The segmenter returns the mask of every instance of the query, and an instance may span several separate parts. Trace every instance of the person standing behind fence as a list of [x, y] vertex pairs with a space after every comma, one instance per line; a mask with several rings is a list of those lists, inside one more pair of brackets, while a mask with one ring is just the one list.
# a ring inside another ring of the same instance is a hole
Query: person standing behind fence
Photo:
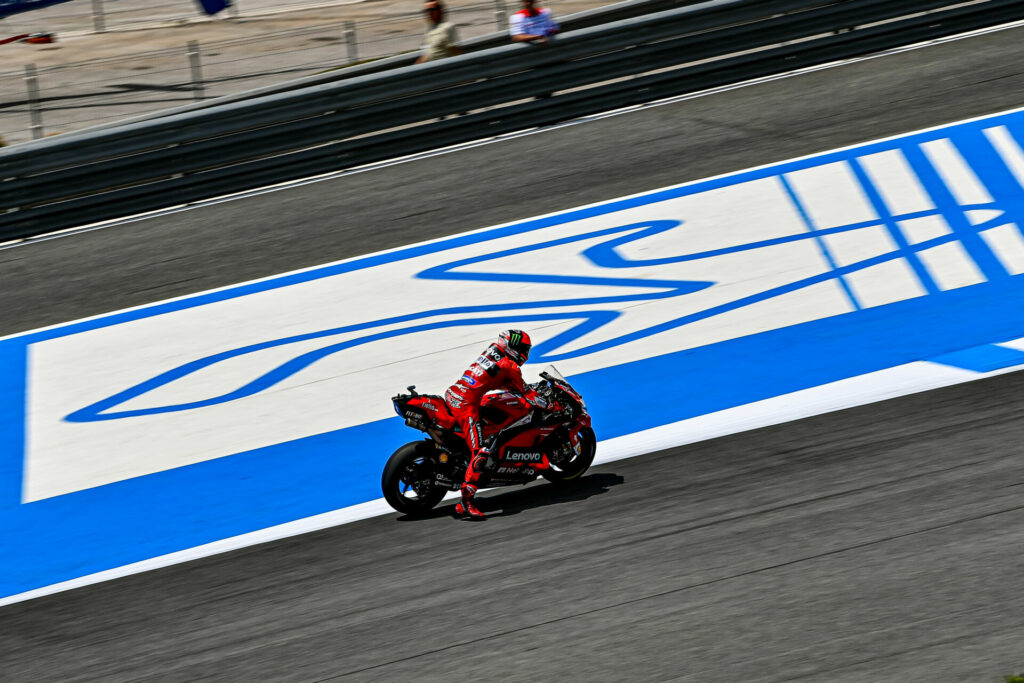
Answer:
[[535, 8], [535, 0], [522, 0], [522, 9], [511, 16], [509, 31], [513, 42], [528, 42], [547, 43], [560, 29], [559, 25], [554, 21], [552, 11], [548, 8]]
[[461, 50], [456, 43], [458, 39], [455, 25], [444, 20], [445, 12], [443, 4], [438, 0], [427, 0], [424, 4], [423, 9], [430, 27], [425, 35], [425, 42], [423, 54], [417, 59], [416, 63], [420, 63], [462, 54]]

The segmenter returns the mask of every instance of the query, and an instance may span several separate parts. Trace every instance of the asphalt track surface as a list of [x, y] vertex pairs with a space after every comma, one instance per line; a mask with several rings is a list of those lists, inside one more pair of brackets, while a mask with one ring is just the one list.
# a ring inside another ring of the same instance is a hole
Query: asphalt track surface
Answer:
[[[596, 467], [576, 488], [557, 494], [547, 484], [490, 493], [483, 502], [492, 517], [482, 524], [454, 522], [445, 503], [433, 519], [414, 521], [386, 516], [19, 604], [0, 609], [0, 680], [448, 680], [465, 677], [511, 680], [864, 680], [995, 681], [1024, 668], [1024, 462], [1024, 372], [998, 377]], [[865, 62], [323, 183], [0, 252], [2, 329], [8, 333], [643, 190], [1024, 105], [1024, 32], [1015, 30]]]

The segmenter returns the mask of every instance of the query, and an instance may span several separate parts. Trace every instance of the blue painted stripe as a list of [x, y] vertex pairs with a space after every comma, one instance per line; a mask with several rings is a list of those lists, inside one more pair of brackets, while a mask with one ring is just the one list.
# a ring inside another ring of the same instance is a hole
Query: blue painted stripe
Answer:
[[962, 147], [963, 156], [994, 199], [994, 205], [990, 207], [1003, 213], [1000, 217], [974, 227], [975, 232], [983, 231], [987, 227], [1011, 222], [1016, 224], [1019, 232], [1024, 228], [1024, 194], [1018, 181], [982, 130], [963, 133], [961, 139], [969, 142]]
[[391, 449], [417, 437], [396, 418], [330, 433], [35, 502], [0, 511], [0, 567], [0, 596], [5, 596], [344, 507], [381, 497], [378, 478]]
[[18, 505], [21, 501], [22, 474], [24, 464], [26, 392], [26, 355], [27, 347], [15, 340], [0, 343], [0, 510]]
[[[898, 224], [897, 220], [891, 213], [880, 195], [878, 190], [870, 180], [859, 160], [855, 158], [851, 160], [851, 167], [865, 195], [898, 248], [900, 253], [906, 260], [928, 294], [936, 294], [940, 291], [934, 280], [922, 263], [916, 251], [911, 248]], [[906, 220], [913, 216], [904, 216], [899, 220]]]
[[979, 373], [989, 372], [1017, 366], [1024, 365], [1024, 352], [1012, 348], [991, 344], [960, 350], [928, 359], [930, 361]]
[[[396, 418], [385, 420], [36, 502], [0, 511], [0, 552], [5, 570], [0, 577], [0, 595], [8, 595], [380, 497], [378, 477], [391, 450], [420, 436]], [[1019, 278], [906, 301], [883, 309], [871, 309], [578, 375], [570, 378], [587, 399], [601, 440], [924, 358], [934, 357], [1018, 334], [1024, 314], [1024, 279]]]
[[931, 198], [951, 227], [956, 237], [963, 245], [972, 259], [978, 266], [987, 280], [995, 280], [1008, 277], [1008, 273], [977, 233], [975, 228], [969, 223], [964, 213], [964, 208], [958, 202], [950, 190], [945, 184], [922, 150], [916, 146], [908, 146], [904, 151], [909, 162]]

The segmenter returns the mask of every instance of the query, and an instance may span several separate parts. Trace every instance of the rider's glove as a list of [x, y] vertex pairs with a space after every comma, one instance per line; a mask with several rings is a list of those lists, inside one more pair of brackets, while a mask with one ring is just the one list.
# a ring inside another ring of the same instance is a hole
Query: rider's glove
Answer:
[[547, 408], [550, 412], [554, 412], [555, 413], [560, 412], [564, 409], [558, 402], [554, 401], [548, 403]]

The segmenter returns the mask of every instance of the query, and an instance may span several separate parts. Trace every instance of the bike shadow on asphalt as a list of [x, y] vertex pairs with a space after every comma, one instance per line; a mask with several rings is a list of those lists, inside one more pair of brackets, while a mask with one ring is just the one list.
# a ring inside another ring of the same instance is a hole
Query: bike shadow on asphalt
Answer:
[[[607, 493], [611, 487], [625, 483], [624, 477], [613, 473], [591, 473], [574, 482], [557, 485], [548, 482], [536, 483], [523, 488], [516, 487], [498, 488], [477, 497], [476, 501], [478, 508], [490, 518], [495, 518], [515, 515], [527, 510], [553, 505], [583, 501], [593, 496]], [[415, 521], [441, 518], [454, 516], [454, 507], [457, 499], [444, 502], [426, 514], [417, 517], [401, 516], [397, 521]]]

